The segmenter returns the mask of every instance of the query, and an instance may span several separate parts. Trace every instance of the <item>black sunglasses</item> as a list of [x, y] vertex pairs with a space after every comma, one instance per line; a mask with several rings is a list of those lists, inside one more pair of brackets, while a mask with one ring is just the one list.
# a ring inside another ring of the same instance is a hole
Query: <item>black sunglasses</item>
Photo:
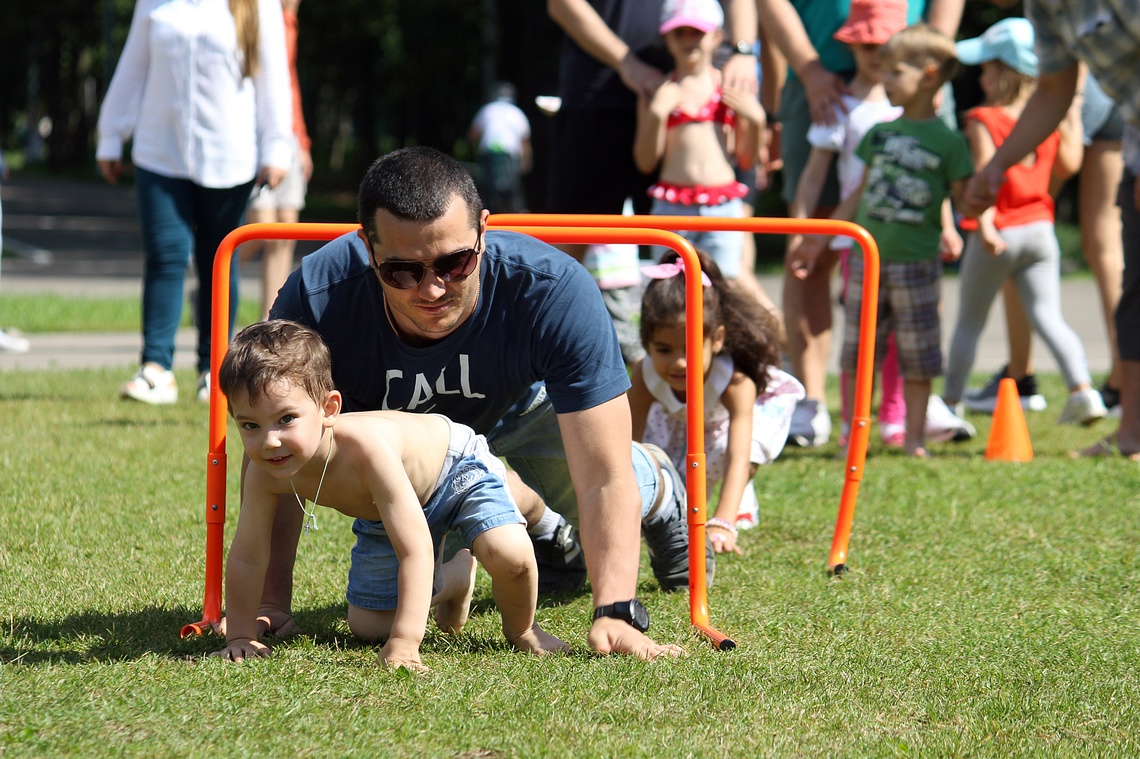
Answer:
[[411, 289], [421, 283], [428, 269], [431, 269], [440, 280], [446, 283], [462, 281], [472, 274], [476, 266], [481, 236], [481, 228], [478, 232], [474, 247], [443, 255], [428, 263], [408, 261], [386, 261], [377, 265], [371, 243], [369, 245], [373, 266], [382, 282], [396, 289]]

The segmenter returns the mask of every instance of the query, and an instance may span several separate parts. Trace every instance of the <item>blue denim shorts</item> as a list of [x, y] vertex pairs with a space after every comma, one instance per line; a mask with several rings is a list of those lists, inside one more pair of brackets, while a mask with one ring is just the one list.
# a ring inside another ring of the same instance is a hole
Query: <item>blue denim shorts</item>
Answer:
[[[478, 536], [491, 529], [504, 525], [525, 523], [505, 484], [506, 473], [503, 464], [489, 452], [485, 440], [468, 428], [452, 423], [452, 436], [447, 455], [434, 491], [423, 509], [431, 533], [438, 566], [444, 535], [454, 528], [469, 547]], [[358, 519], [352, 524], [357, 540], [352, 552], [346, 596], [348, 603], [359, 608], [373, 610], [392, 610], [397, 606], [397, 583], [399, 562], [382, 522]], [[440, 589], [433, 585], [433, 594]]]

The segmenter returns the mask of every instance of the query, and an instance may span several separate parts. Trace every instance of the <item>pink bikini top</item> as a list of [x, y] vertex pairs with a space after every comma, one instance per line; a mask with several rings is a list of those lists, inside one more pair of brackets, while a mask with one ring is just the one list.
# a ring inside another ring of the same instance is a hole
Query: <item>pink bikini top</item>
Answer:
[[713, 121], [731, 127], [735, 125], [735, 112], [723, 102], [719, 85], [709, 100], [694, 114], [686, 113], [679, 108], [670, 113], [666, 122], [667, 129], [689, 123]]

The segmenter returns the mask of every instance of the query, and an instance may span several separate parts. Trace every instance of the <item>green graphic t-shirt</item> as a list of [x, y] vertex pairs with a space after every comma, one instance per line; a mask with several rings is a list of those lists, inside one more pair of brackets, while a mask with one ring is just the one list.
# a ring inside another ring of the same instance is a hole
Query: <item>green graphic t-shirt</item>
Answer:
[[941, 206], [952, 182], [969, 177], [973, 172], [972, 160], [965, 137], [936, 118], [920, 121], [900, 118], [895, 121], [877, 124], [870, 129], [856, 150], [856, 155], [867, 164], [867, 177], [855, 221], [869, 231], [879, 246], [881, 259], [885, 261], [918, 261], [929, 260], [938, 256], [941, 228]]

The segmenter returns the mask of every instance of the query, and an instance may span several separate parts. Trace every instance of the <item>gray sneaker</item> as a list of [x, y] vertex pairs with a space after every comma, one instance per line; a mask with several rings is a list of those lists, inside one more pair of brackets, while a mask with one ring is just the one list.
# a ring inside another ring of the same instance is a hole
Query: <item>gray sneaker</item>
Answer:
[[827, 408], [817, 400], [809, 398], [805, 398], [797, 401], [790, 424], [788, 442], [790, 444], [802, 447], [817, 447], [825, 445], [829, 440], [831, 432], [831, 421]]
[[[660, 447], [650, 444], [641, 444], [656, 462], [663, 477], [669, 477], [673, 488], [672, 498], [658, 505], [642, 522], [642, 532], [648, 549], [652, 571], [662, 589], [666, 591], [678, 590], [687, 587], [689, 579], [688, 562], [689, 530], [686, 515], [687, 498], [684, 482], [669, 458]], [[715, 555], [711, 542], [706, 538], [706, 585], [712, 587], [715, 569]]]
[[587, 574], [584, 558], [576, 529], [568, 522], [560, 516], [560, 524], [553, 532], [547, 535], [532, 538], [539, 576], [538, 581], [538, 592], [540, 596], [567, 593], [578, 593], [584, 586]]

